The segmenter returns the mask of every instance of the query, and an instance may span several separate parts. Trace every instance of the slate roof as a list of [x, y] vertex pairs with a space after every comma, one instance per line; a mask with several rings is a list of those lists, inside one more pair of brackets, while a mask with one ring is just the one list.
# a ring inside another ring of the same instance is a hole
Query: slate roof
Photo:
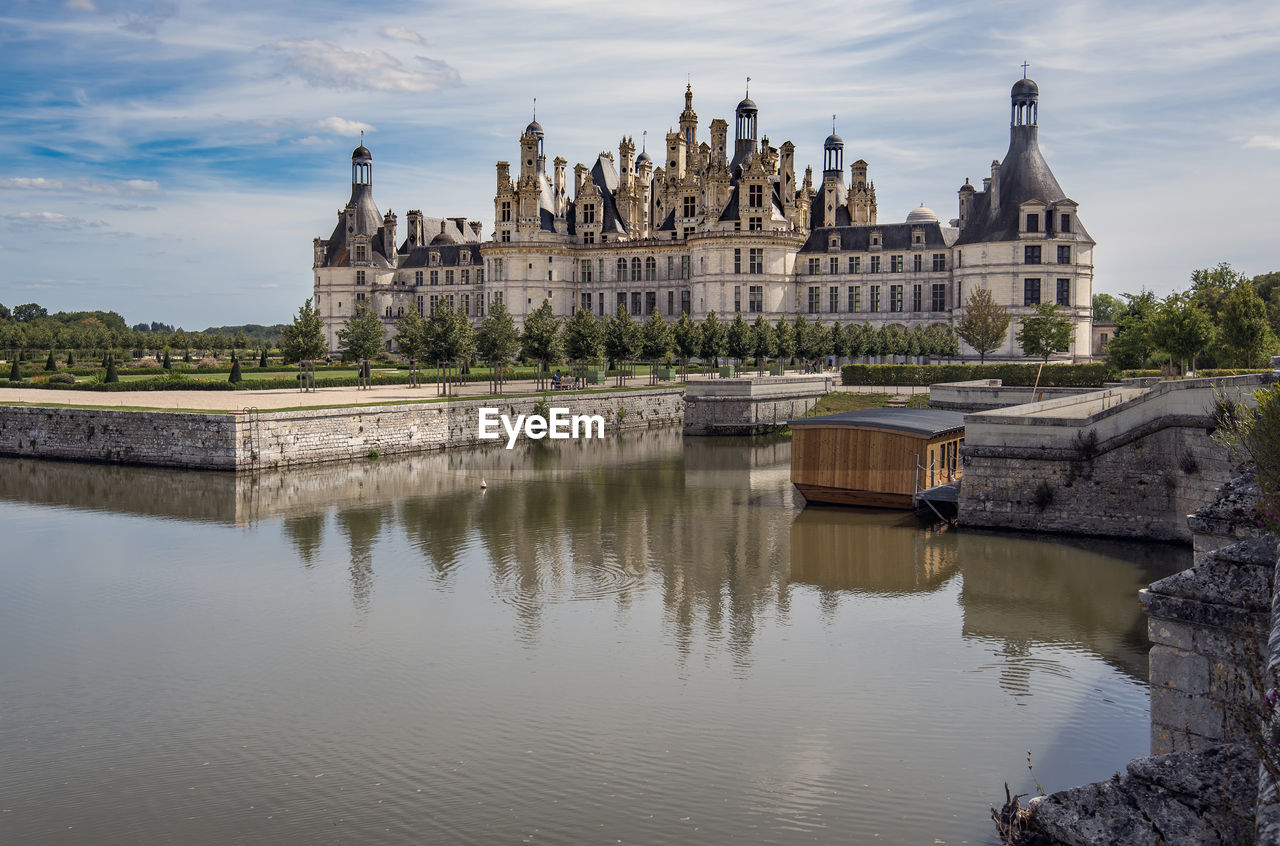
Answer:
[[791, 429], [818, 426], [836, 426], [848, 428], [864, 428], [885, 429], [929, 437], [964, 428], [964, 415], [958, 412], [933, 409], [879, 408], [789, 420], [787, 424]]
[[[480, 243], [446, 244], [416, 247], [406, 253], [401, 253], [400, 269], [413, 269], [435, 267], [483, 267], [480, 251]], [[439, 264], [434, 266], [430, 265], [430, 256], [431, 252], [438, 252], [440, 256]], [[465, 251], [470, 253], [470, 265], [463, 265], [460, 260], [460, 256]]]
[[[957, 245], [976, 243], [1019, 240], [1019, 204], [1031, 200], [1039, 200], [1048, 204], [1068, 198], [1051, 171], [1038, 146], [1038, 126], [1012, 126], [1010, 145], [999, 171], [998, 180], [999, 206], [995, 214], [991, 213], [991, 191], [975, 191], [969, 223], [961, 230]], [[1065, 237], [1092, 243], [1092, 239], [1076, 219], [1072, 233], [1065, 235], [1049, 232], [1055, 238]]]
[[[884, 252], [905, 251], [912, 249], [912, 229], [920, 229], [924, 236], [924, 248], [943, 248], [950, 245], [949, 240], [954, 237], [956, 230], [942, 227], [939, 222], [914, 224], [904, 223], [850, 226], [846, 224], [833, 227], [818, 227], [813, 229], [800, 252], [828, 252], [828, 236], [834, 231], [840, 235], [840, 251], [865, 251], [870, 249], [870, 237], [873, 230], [881, 234], [881, 247]], [[847, 208], [837, 211], [844, 211], [844, 221], [848, 220]]]
[[[328, 240], [325, 258], [325, 266], [346, 264], [349, 252], [348, 237], [352, 235], [376, 235], [381, 227], [382, 217], [373, 201], [371, 185], [353, 184], [351, 196], [345, 210], [355, 210], [350, 225], [345, 213], [336, 225]], [[371, 239], [374, 255], [380, 255], [380, 239]]]

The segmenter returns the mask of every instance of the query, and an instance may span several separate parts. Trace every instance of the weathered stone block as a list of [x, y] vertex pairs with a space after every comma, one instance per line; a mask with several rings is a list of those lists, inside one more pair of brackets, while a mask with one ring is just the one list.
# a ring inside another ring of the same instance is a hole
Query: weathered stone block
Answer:
[[1157, 644], [1151, 647], [1149, 655], [1150, 683], [1153, 688], [1163, 688], [1174, 689], [1191, 694], [1202, 694], [1209, 691], [1211, 682], [1210, 663], [1208, 659], [1197, 653], [1163, 645]]

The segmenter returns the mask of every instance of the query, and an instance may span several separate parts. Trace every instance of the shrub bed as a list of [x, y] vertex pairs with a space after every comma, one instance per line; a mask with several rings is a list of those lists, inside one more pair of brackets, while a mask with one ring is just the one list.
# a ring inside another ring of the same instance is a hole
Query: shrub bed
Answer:
[[[846, 365], [841, 370], [842, 384], [852, 386], [926, 386], [937, 383], [999, 378], [1004, 386], [1033, 386], [1041, 365], [1028, 363], [1003, 363], [999, 364], [953, 364], [931, 365], [854, 364]], [[1039, 382], [1042, 387], [1101, 387], [1108, 378], [1108, 369], [1105, 363], [1049, 364], [1044, 366]]]

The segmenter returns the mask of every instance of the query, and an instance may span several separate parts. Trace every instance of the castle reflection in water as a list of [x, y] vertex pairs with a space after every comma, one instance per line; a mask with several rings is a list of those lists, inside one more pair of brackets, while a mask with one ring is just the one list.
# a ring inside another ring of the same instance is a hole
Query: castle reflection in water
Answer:
[[[724, 644], [736, 661], [749, 662], [759, 615], [787, 616], [793, 590], [817, 591], [823, 614], [834, 614], [844, 597], [856, 594], [898, 597], [956, 588], [963, 611], [963, 636], [994, 641], [999, 654], [1015, 659], [1037, 643], [1065, 644], [1092, 651], [1137, 679], [1146, 676], [1145, 620], [1136, 601], [1137, 588], [1180, 566], [1185, 554], [1176, 549], [934, 528], [900, 513], [804, 507], [789, 482], [789, 440], [683, 439], [677, 430], [636, 432], [605, 441], [527, 443], [515, 449], [468, 450], [241, 475], [11, 460], [0, 475], [0, 500], [252, 527], [277, 520], [304, 568], [321, 567], [338, 557], [347, 565], [353, 601], [359, 609], [374, 603], [378, 556], [410, 550], [442, 590], [472, 561], [485, 568], [495, 594], [511, 607], [522, 637], [537, 638], [545, 607], [568, 601], [608, 601], [625, 611], [643, 592], [659, 591], [667, 634], [686, 653], [698, 634]], [[1016, 659], [1002, 669], [1002, 685], [1016, 696], [1023, 684]], [[399, 534], [400, 546], [381, 544]]]

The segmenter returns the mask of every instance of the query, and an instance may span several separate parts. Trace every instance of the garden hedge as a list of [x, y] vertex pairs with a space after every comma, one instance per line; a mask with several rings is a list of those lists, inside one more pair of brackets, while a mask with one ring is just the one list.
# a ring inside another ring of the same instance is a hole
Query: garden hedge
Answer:
[[[937, 365], [849, 364], [841, 368], [842, 384], [849, 386], [927, 386], [935, 383], [964, 381], [980, 379], [1000, 379], [1003, 386], [1033, 386], [1036, 382], [1037, 372], [1040, 368], [1039, 363], [1004, 363], [1000, 364], [945, 364]], [[1042, 387], [1101, 387], [1109, 377], [1106, 363], [1088, 363], [1084, 364], [1049, 364], [1044, 366], [1039, 382]]]

